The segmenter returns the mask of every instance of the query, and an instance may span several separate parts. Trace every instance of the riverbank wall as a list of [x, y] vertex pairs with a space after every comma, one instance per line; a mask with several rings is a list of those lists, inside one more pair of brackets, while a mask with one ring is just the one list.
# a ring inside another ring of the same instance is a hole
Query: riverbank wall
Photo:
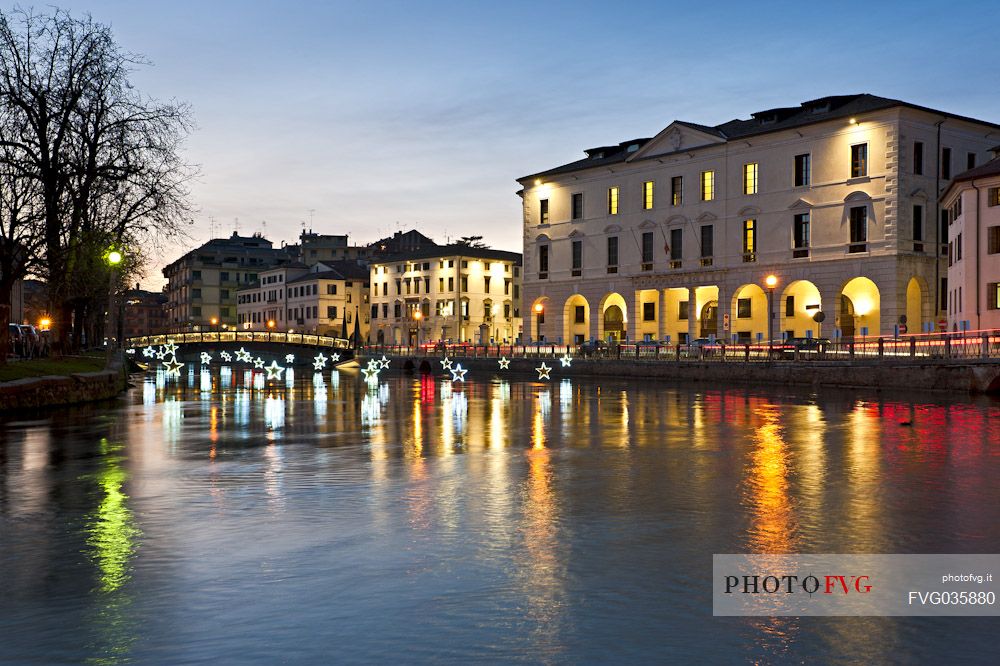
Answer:
[[[768, 361], [751, 363], [685, 360], [679, 362], [636, 359], [594, 359], [574, 358], [570, 367], [562, 367], [558, 358], [511, 359], [508, 370], [500, 370], [497, 358], [458, 358], [452, 360], [476, 376], [488, 373], [502, 376], [513, 375], [519, 379], [538, 378], [537, 368], [543, 361], [551, 368], [549, 382], [577, 376], [594, 378], [611, 377], [618, 379], [647, 379], [700, 384], [711, 388], [740, 384], [762, 386], [776, 385], [822, 387], [943, 391], [963, 393], [1000, 393], [1000, 360], [977, 360], [896, 361], [858, 360], [850, 363], [814, 361]], [[404, 357], [391, 357], [390, 371], [420, 371], [422, 366], [435, 374], [445, 374], [438, 357]], [[358, 357], [363, 367], [368, 358]]]
[[0, 412], [7, 413], [19, 410], [51, 407], [98, 401], [112, 398], [125, 391], [128, 386], [128, 376], [122, 360], [116, 360], [103, 370], [92, 372], [75, 373], [65, 376], [46, 376], [16, 380], [0, 383]]

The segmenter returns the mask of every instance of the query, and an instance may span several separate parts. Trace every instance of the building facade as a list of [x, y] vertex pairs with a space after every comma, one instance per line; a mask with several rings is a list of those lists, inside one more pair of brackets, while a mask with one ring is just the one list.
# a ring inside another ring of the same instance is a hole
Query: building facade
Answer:
[[135, 289], [126, 291], [123, 300], [123, 333], [125, 338], [140, 336], [146, 336], [164, 333], [168, 330], [168, 319], [165, 307], [167, 299], [166, 293], [140, 290], [138, 283]]
[[370, 267], [372, 344], [414, 344], [440, 341], [486, 343], [514, 342], [521, 336], [521, 254], [464, 245], [424, 246], [419, 249], [395, 255], [373, 257]]
[[713, 127], [676, 120], [656, 136], [588, 150], [586, 159], [521, 178], [524, 234], [526, 338], [578, 343], [589, 339], [682, 342], [696, 338], [750, 341], [787, 336], [849, 339], [894, 334], [905, 321], [909, 333], [931, 330], [947, 309], [947, 226], [940, 215], [939, 196], [954, 174], [971, 164], [982, 163], [1000, 136], [1000, 126], [869, 94], [821, 98], [794, 107], [771, 109]]
[[230, 238], [212, 239], [200, 247], [189, 252], [163, 269], [163, 275], [168, 281], [166, 288], [167, 300], [165, 307], [170, 331], [195, 331], [235, 326], [237, 322], [236, 293], [240, 288], [255, 283], [262, 271], [277, 265], [288, 263], [293, 259], [286, 250], [273, 248], [271, 242], [258, 234], [250, 237], [241, 237], [234, 232]]
[[948, 330], [955, 331], [990, 329], [1000, 329], [1000, 146], [996, 146], [994, 154], [998, 156], [987, 163], [959, 174], [942, 197], [942, 203], [948, 218], [948, 269], [947, 312]]
[[262, 271], [258, 282], [239, 290], [237, 294], [237, 319], [240, 330], [271, 330], [297, 332], [348, 338], [354, 334], [356, 322], [360, 341], [367, 340], [369, 325], [369, 311], [368, 268], [355, 261], [338, 261], [308, 265], [297, 262]]

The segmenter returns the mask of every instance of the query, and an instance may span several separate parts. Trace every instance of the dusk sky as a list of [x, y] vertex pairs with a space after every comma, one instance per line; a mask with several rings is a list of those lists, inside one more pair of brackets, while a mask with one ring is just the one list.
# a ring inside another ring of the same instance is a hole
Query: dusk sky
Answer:
[[[229, 2], [76, 0], [57, 4], [110, 24], [123, 48], [143, 54], [155, 64], [133, 76], [138, 88], [154, 96], [190, 102], [197, 127], [185, 146], [189, 161], [201, 165], [202, 177], [192, 190], [197, 211], [190, 246], [214, 235], [230, 235], [238, 221], [240, 233], [262, 232], [277, 244], [294, 241], [304, 224], [321, 233], [349, 233], [352, 242], [367, 242], [398, 229], [418, 228], [438, 241], [479, 233], [494, 247], [520, 251], [520, 209], [515, 178], [582, 157], [585, 148], [653, 135], [676, 118], [710, 125], [826, 95], [868, 92], [992, 121], [1000, 121], [1000, 69], [992, 52], [999, 11], [995, 2], [828, 3], [714, 3], [458, 2]], [[177, 245], [148, 273], [147, 286], [160, 287], [160, 267], [188, 249]]]

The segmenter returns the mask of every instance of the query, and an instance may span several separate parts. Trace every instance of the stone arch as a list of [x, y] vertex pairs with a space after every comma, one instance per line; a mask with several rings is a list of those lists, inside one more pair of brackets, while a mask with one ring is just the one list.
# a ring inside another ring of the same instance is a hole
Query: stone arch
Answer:
[[626, 336], [628, 307], [625, 298], [617, 292], [612, 292], [607, 294], [601, 299], [599, 307], [598, 332], [598, 337], [603, 340], [623, 341]]
[[737, 288], [734, 292], [731, 301], [731, 332], [741, 342], [754, 342], [766, 339], [767, 333], [767, 315], [768, 301], [766, 293], [760, 285], [753, 283], [746, 283]]
[[841, 330], [843, 338], [847, 341], [864, 337], [877, 337], [881, 330], [881, 301], [880, 292], [875, 282], [866, 277], [858, 276], [845, 282], [840, 291], [840, 302], [838, 306], [837, 326]]
[[924, 332], [926, 324], [931, 321], [930, 308], [930, 292], [924, 279], [919, 276], [912, 276], [905, 286], [905, 298], [906, 330], [907, 334], [916, 334]]
[[[568, 344], [581, 344], [589, 339], [590, 332], [591, 315], [589, 301], [579, 293], [573, 293], [565, 302], [563, 312], [563, 340]], [[578, 312], [583, 317], [578, 317]], [[577, 310], [582, 307], [582, 311]]]
[[776, 317], [778, 324], [777, 331], [788, 333], [790, 337], [808, 337], [810, 331], [814, 337], [819, 337], [822, 328], [820, 323], [815, 322], [813, 316], [822, 310], [822, 302], [820, 290], [813, 282], [803, 279], [791, 281], [782, 291], [779, 300], [775, 303]]

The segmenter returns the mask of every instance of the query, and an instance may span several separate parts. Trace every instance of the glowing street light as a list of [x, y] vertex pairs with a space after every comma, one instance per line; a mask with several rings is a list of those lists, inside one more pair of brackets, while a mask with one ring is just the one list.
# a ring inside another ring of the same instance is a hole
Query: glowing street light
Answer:
[[107, 342], [106, 357], [107, 363], [110, 364], [117, 345], [112, 342], [117, 340], [117, 314], [115, 300], [115, 288], [118, 276], [118, 266], [123, 262], [123, 253], [120, 251], [111, 247], [104, 257], [110, 268], [109, 274], [108, 297], [108, 329], [106, 333]]
[[267, 326], [270, 330], [275, 328], [275, 322], [273, 319], [267, 321]]
[[773, 300], [774, 290], [778, 282], [778, 278], [775, 275], [771, 274], [765, 278], [765, 284], [768, 289], [768, 340], [769, 350], [773, 343], [774, 335], [773, 327], [774, 323]]
[[112, 250], [108, 252], [106, 259], [109, 265], [116, 266], [120, 264], [123, 260], [123, 256], [121, 252], [117, 250]]
[[45, 317], [39, 320], [39, 327], [42, 331], [46, 331], [50, 329], [51, 325], [51, 318]]

